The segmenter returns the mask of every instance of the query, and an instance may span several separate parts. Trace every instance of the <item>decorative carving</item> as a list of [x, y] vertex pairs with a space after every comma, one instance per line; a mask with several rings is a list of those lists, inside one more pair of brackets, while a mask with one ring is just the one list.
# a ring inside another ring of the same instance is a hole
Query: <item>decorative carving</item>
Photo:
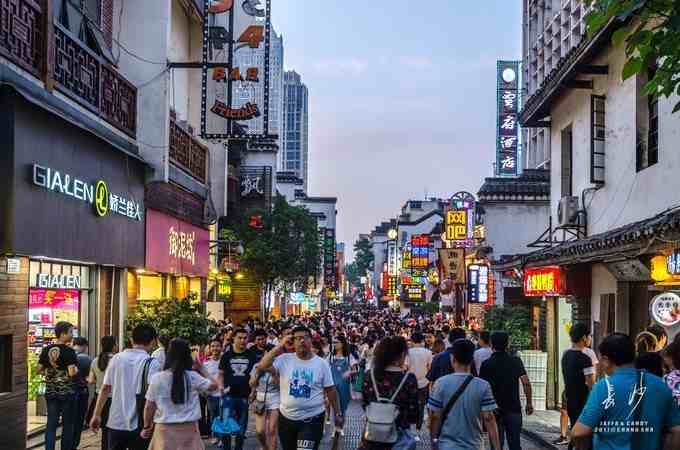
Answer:
[[202, 182], [206, 180], [207, 157], [208, 149], [198, 142], [193, 136], [178, 125], [175, 119], [171, 114], [170, 121], [170, 134], [169, 153], [170, 159], [173, 163], [198, 180]]
[[44, 60], [44, 6], [43, 1], [35, 0], [0, 0], [0, 54], [6, 57], [14, 63], [38, 77], [42, 72]]
[[113, 68], [105, 64], [101, 66], [101, 111], [106, 120], [129, 135], [134, 137], [136, 133], [136, 121], [137, 91], [135, 87], [125, 79]]
[[97, 55], [71, 36], [69, 31], [54, 22], [55, 56], [54, 79], [60, 89], [80, 103], [98, 112], [100, 104], [100, 68], [101, 64]]

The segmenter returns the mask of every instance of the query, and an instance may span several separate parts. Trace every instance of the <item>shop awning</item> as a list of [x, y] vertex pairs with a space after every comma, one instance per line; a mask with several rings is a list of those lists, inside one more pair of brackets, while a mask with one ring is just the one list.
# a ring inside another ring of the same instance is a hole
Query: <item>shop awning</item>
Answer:
[[493, 270], [499, 271], [522, 267], [532, 267], [548, 265], [566, 265], [591, 262], [612, 261], [634, 257], [653, 252], [665, 246], [668, 241], [680, 239], [680, 206], [676, 206], [648, 219], [632, 223], [583, 239], [572, 240], [552, 247], [538, 250], [534, 252], [508, 257], [492, 265]]

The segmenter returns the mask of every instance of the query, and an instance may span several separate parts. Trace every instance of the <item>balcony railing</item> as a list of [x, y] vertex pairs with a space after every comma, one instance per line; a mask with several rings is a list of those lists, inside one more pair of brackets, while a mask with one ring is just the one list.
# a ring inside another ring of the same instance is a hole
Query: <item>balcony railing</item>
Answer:
[[[90, 49], [66, 28], [46, 15], [46, 5], [49, 0], [0, 0], [0, 54], [36, 77], [46, 81], [50, 79], [54, 81], [57, 89], [93, 113], [133, 138], [136, 136], [137, 89], [103, 58]], [[51, 68], [45, 55], [51, 55], [53, 63]]]
[[169, 156], [172, 163], [190, 175], [203, 183], [206, 181], [206, 176], [208, 149], [204, 146], [192, 135], [178, 124], [173, 114], [171, 112], [170, 121]]

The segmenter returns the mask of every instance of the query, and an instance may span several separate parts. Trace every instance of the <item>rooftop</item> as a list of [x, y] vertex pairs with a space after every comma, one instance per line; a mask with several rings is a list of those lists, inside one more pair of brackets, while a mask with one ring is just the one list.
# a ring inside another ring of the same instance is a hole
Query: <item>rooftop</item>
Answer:
[[513, 200], [517, 201], [536, 200], [549, 200], [550, 194], [550, 174], [549, 170], [541, 169], [526, 169], [518, 178], [500, 177], [486, 178], [477, 195], [480, 201], [486, 201]]

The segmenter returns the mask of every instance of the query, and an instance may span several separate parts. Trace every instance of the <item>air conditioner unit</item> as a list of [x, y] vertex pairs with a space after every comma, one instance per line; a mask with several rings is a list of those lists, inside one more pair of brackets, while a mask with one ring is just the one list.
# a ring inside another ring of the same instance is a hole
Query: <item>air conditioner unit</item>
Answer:
[[578, 197], [574, 196], [565, 196], [560, 199], [558, 207], [558, 221], [560, 226], [570, 225], [574, 225], [578, 224], [578, 219], [579, 201]]

